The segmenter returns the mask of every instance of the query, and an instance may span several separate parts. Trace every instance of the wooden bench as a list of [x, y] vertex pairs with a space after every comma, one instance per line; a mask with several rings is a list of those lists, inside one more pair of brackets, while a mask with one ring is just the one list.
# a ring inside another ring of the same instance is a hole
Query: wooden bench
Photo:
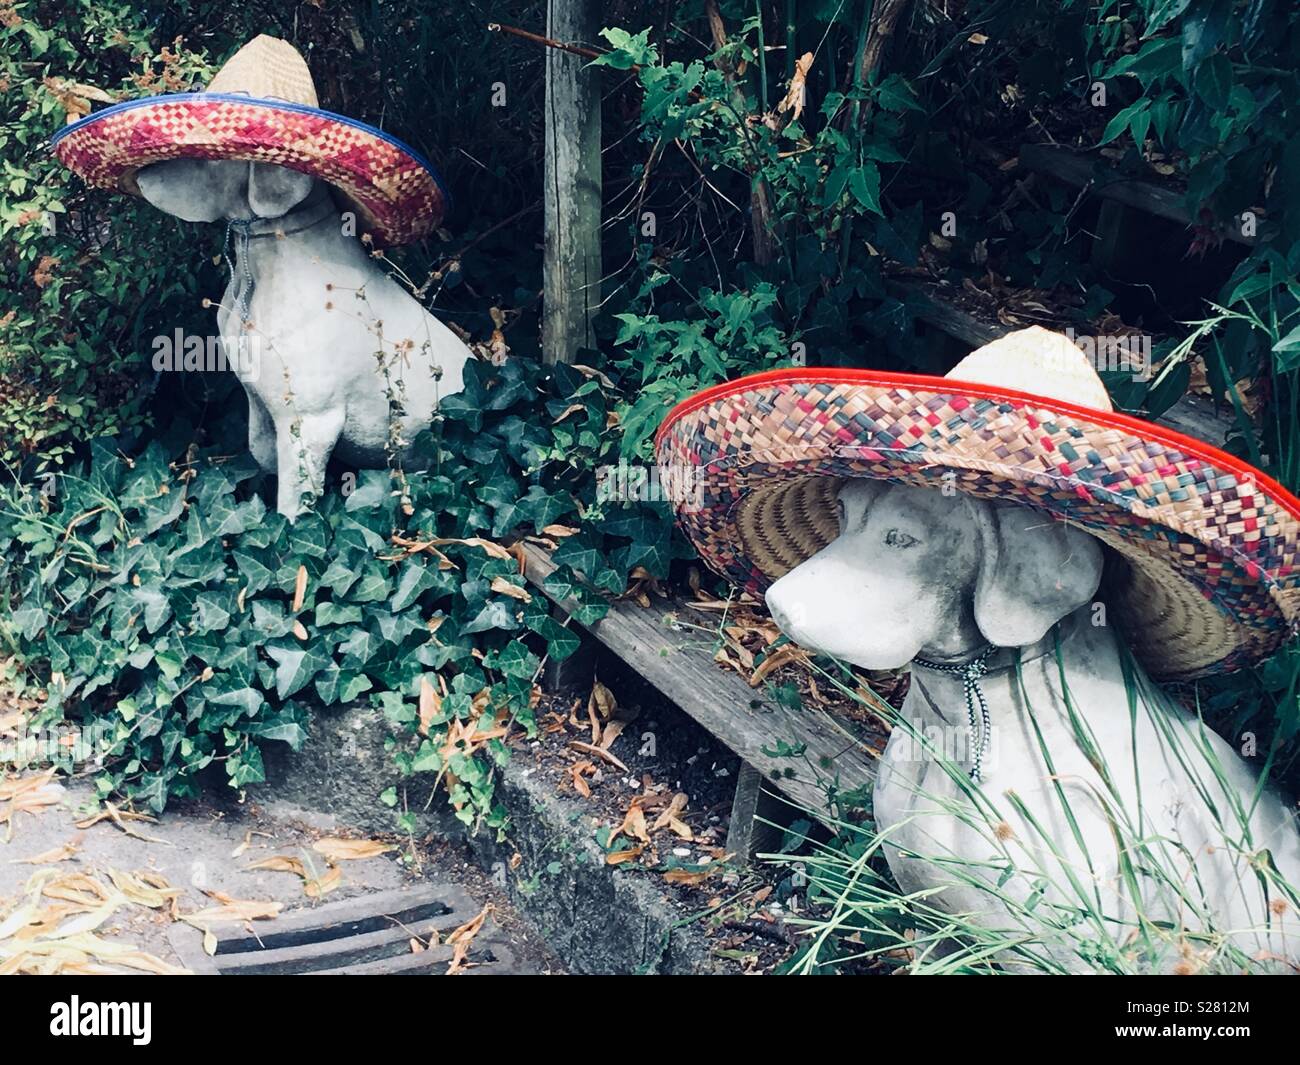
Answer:
[[[835, 782], [841, 792], [863, 787], [874, 780], [873, 744], [851, 732], [844, 723], [816, 706], [792, 711], [713, 660], [718, 644], [696, 626], [709, 624], [709, 615], [692, 609], [687, 601], [669, 598], [646, 608], [627, 600], [612, 602], [606, 618], [586, 627], [590, 635], [628, 665], [742, 760], [727, 849], [747, 860], [766, 836], [756, 818], [764, 812], [763, 784], [778, 790], [789, 800], [817, 817], [826, 814], [826, 783]], [[543, 583], [556, 567], [544, 549], [525, 544], [526, 577], [566, 615], [572, 604], [547, 592]], [[778, 754], [779, 744], [803, 749], [799, 757]], [[875, 737], [877, 752], [884, 737]]]

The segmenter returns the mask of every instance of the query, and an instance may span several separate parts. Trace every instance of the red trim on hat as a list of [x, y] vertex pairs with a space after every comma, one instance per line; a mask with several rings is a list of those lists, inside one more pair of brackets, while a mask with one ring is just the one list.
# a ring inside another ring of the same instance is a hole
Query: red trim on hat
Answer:
[[676, 421], [701, 408], [734, 394], [769, 386], [823, 383], [923, 391], [957, 392], [966, 397], [1043, 407], [1109, 428], [1125, 431], [1139, 438], [1169, 445], [1187, 455], [1252, 480], [1295, 518], [1300, 521], [1300, 501], [1280, 484], [1258, 469], [1220, 449], [1174, 430], [1140, 418], [1021, 391], [981, 385], [952, 378], [862, 369], [821, 369], [787, 368], [761, 372], [711, 387], [678, 403], [665, 418], [655, 436], [656, 451], [664, 436]]

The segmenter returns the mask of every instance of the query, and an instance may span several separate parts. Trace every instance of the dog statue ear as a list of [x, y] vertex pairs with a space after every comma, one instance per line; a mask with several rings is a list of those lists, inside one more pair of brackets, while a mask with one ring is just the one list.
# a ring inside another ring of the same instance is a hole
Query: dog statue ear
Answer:
[[852, 478], [843, 482], [837, 494], [839, 516], [840, 534], [860, 526], [871, 503], [886, 490], [892, 487], [888, 482], [864, 478]]
[[254, 215], [260, 218], [276, 218], [285, 214], [307, 197], [312, 190], [315, 180], [311, 175], [273, 164], [250, 162], [248, 173], [247, 200]]
[[159, 162], [140, 169], [135, 176], [136, 186], [145, 200], [160, 210], [189, 222], [213, 222], [225, 217], [229, 209], [240, 199], [241, 185], [244, 179], [243, 164], [220, 160], [206, 160], [185, 158]]
[[1021, 647], [1037, 642], [1061, 619], [1093, 598], [1100, 582], [1104, 558], [1099, 542], [1083, 530], [1024, 507], [1012, 505], [994, 506], [976, 503], [974, 507], [980, 524], [983, 552], [975, 588], [973, 605], [976, 624], [989, 644], [1001, 647]]

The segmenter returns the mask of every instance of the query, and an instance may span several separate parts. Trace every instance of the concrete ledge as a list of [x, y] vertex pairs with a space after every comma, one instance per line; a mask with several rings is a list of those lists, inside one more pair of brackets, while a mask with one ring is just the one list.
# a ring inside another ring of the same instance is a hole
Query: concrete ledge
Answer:
[[267, 783], [258, 789], [261, 803], [284, 803], [329, 816], [370, 831], [393, 833], [397, 814], [380, 803], [379, 796], [390, 785], [405, 790], [418, 816], [417, 833], [464, 841], [477, 862], [487, 870], [571, 972], [590, 974], [697, 974], [723, 971], [701, 930], [644, 875], [610, 866], [593, 836], [598, 824], [578, 803], [560, 796], [541, 778], [527, 749], [515, 749], [509, 765], [499, 773], [497, 794], [511, 821], [503, 838], [488, 828], [471, 834], [453, 817], [442, 796], [436, 796], [427, 813], [418, 811], [433, 787], [433, 775], [400, 778], [386, 745], [391, 733], [381, 713], [358, 706], [318, 711], [305, 749], [297, 754], [277, 745], [266, 753]]

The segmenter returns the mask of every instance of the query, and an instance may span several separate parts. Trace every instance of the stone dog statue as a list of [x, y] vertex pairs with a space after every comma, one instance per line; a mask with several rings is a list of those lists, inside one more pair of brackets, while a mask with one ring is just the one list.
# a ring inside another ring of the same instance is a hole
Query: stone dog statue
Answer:
[[[402, 439], [409, 442], [437, 408], [440, 397], [461, 390], [463, 366], [473, 356], [462, 341], [381, 269], [357, 237], [346, 234], [328, 188], [311, 176], [277, 166], [232, 160], [181, 159], [148, 165], [136, 175], [140, 193], [155, 207], [190, 222], [214, 222], [250, 219], [246, 241], [235, 240], [233, 275], [218, 310], [218, 329], [232, 365], [236, 339], [246, 332], [255, 341], [255, 373], [240, 375], [249, 400], [249, 448], [263, 470], [278, 475], [278, 510], [291, 517], [298, 513], [302, 494], [323, 490], [326, 464], [334, 451], [347, 462], [364, 467], [383, 466], [390, 439], [389, 393], [400, 383]], [[241, 287], [249, 275], [256, 280], [246, 307], [241, 307]], [[393, 379], [386, 383], [381, 360]]]
[[1210, 445], [1115, 411], [1093, 362], [1068, 337], [1035, 327], [1006, 335], [968, 355], [944, 377], [860, 369], [798, 368], [768, 371], [709, 389], [678, 404], [656, 434], [656, 456], [680, 525], [708, 566], [766, 601], [777, 624], [795, 643], [869, 670], [912, 668], [905, 701], [893, 724], [874, 788], [874, 813], [884, 853], [899, 886], [1001, 940], [1024, 944], [997, 956], [1009, 966], [1047, 955], [1069, 968], [1085, 968], [1099, 950], [1140, 967], [1191, 971], [1250, 963], [1300, 968], [1300, 838], [1291, 809], [1259, 783], [1260, 771], [1148, 679], [1189, 680], [1260, 664], [1300, 629], [1300, 500], [1261, 472]]
[[[249, 447], [262, 468], [278, 476], [278, 510], [293, 518], [304, 494], [323, 491], [326, 464], [333, 452], [359, 466], [383, 466], [389, 450], [401, 451], [437, 409], [440, 398], [460, 390], [469, 349], [378, 267], [361, 233], [385, 247], [410, 242], [431, 233], [445, 213], [449, 198], [434, 168], [417, 152], [382, 130], [320, 108], [306, 58], [287, 41], [259, 34], [227, 60], [202, 92], [171, 93], [120, 102], [63, 128], [50, 141], [59, 161], [93, 185], [139, 195], [156, 207], [185, 221], [226, 223], [226, 253], [232, 275], [217, 315], [225, 364], [237, 369], [249, 399]], [[349, 211], [346, 227], [334, 195]]]
[[[1014, 793], [1039, 824], [1035, 828], [1007, 801], [999, 804], [1005, 832], [1031, 851], [1044, 851], [1044, 835], [1064, 852], [1064, 859], [1042, 858], [1043, 874], [1063, 880], [1062, 867], [1084, 877], [1115, 914], [1124, 914], [1111, 805], [1144, 812], [1143, 834], [1176, 842], [1178, 869], [1196, 883], [1220, 929], [1244, 929], [1239, 944], [1250, 954], [1300, 963], [1300, 919], [1285, 904], [1272, 914], [1243, 853], [1268, 850], [1285, 880], [1300, 886], [1300, 839], [1291, 813], [1272, 792], [1255, 799], [1257, 776], [1218, 735], [1204, 734], [1231, 792], [1227, 793], [1205, 763], [1196, 722], [1188, 713], [1172, 711], [1163, 722], [1184, 742], [1170, 744], [1151, 713], [1132, 714], [1113, 628], [1094, 624], [1093, 600], [1103, 571], [1099, 542], [1079, 529], [1013, 504], [997, 504], [923, 487], [850, 480], [838, 493], [842, 532], [831, 544], [775, 582], [765, 595], [774, 618], [791, 640], [866, 669], [893, 669], [912, 664], [912, 681], [900, 715], [931, 735], [963, 734], [968, 724], [964, 676], [942, 668], [969, 662], [985, 647], [997, 648], [979, 680], [992, 733], [979, 772], [982, 790], [995, 798]], [[950, 912], [970, 914], [991, 930], [1016, 926], [991, 891], [956, 881], [943, 862], [949, 855], [975, 864], [996, 857], [987, 828], [951, 814], [951, 805], [968, 803], [963, 787], [917, 744], [911, 731], [895, 726], [874, 789], [875, 818], [887, 835], [886, 860], [906, 893], [944, 885], [938, 903]], [[1071, 704], [1083, 717], [1111, 781], [1102, 782], [1095, 753], [1084, 749], [1070, 720]], [[1247, 810], [1248, 843], [1235, 850], [1225, 844], [1236, 808]], [[1001, 888], [1025, 901], [1034, 878], [1024, 875]], [[1181, 917], [1150, 897], [1147, 915], [1177, 923]], [[981, 753], [976, 739], [959, 759], [968, 770]], [[1056, 788], [1064, 788], [1075, 823], [1068, 821]], [[1012, 651], [1020, 652], [1021, 677], [1012, 666]], [[990, 889], [1000, 870], [991, 866], [986, 874]], [[1059, 662], [1052, 629], [1059, 624]]]

